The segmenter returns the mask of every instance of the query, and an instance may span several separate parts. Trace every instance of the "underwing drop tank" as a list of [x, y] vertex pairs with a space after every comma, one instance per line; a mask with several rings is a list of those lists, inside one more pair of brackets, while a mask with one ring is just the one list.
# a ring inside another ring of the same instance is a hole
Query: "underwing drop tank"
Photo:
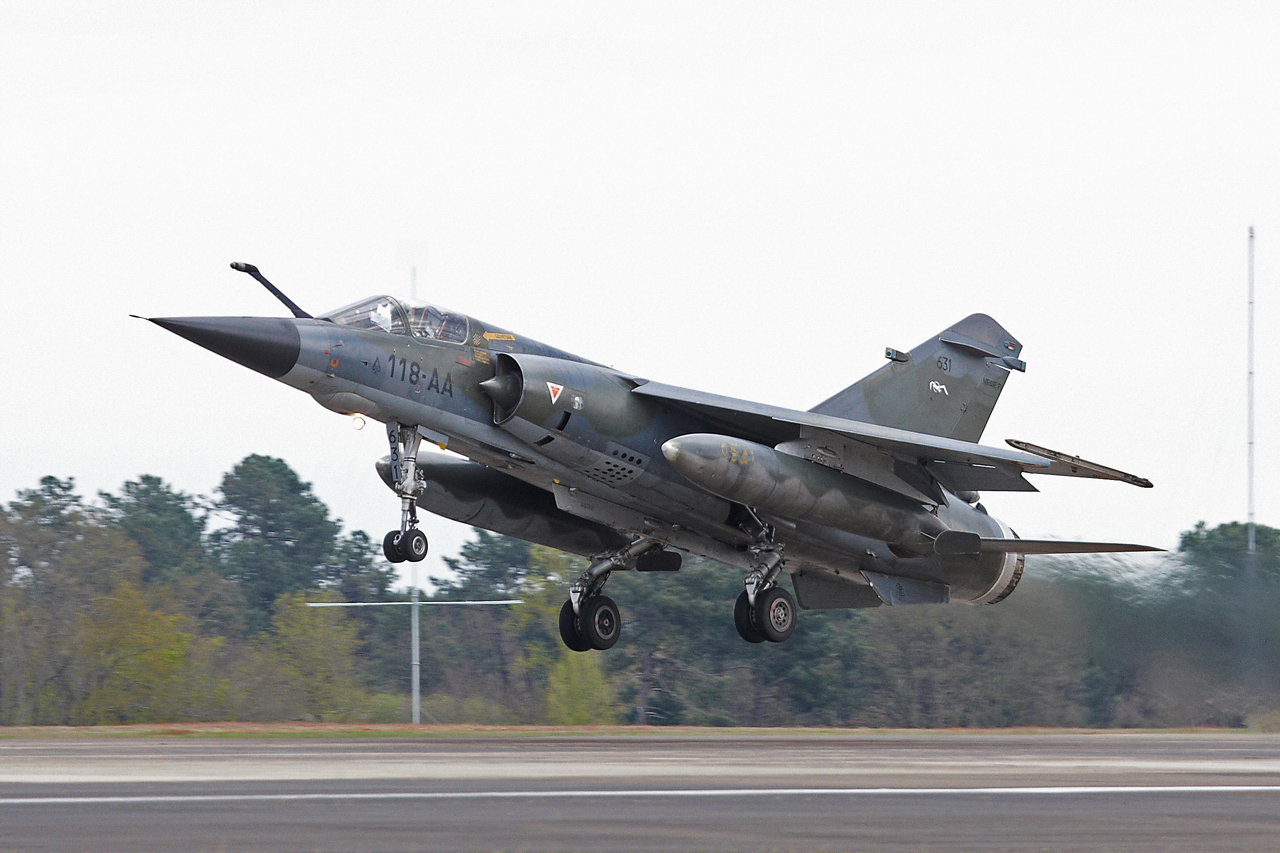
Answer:
[[935, 539], [950, 528], [918, 502], [885, 488], [798, 457], [791, 456], [764, 445], [715, 434], [691, 434], [672, 439], [661, 445], [664, 456], [684, 477], [710, 493], [772, 515], [803, 520], [885, 542], [909, 554], [928, 555], [934, 553]]

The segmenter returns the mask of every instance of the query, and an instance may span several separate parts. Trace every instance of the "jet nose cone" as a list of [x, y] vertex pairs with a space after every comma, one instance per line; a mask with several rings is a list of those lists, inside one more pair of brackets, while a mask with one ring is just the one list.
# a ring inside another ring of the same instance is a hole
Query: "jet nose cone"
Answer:
[[196, 344], [242, 365], [275, 379], [282, 377], [291, 370], [298, 360], [301, 345], [300, 336], [293, 321], [279, 318], [231, 317], [189, 317], [185, 318], [150, 318], [152, 322]]

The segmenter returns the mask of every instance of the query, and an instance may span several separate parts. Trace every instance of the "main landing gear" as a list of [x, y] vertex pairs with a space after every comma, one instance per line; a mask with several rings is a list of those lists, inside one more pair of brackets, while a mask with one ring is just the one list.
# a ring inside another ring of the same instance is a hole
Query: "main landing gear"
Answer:
[[734, 622], [739, 635], [749, 643], [771, 642], [782, 643], [791, 636], [796, 626], [796, 603], [790, 593], [775, 584], [783, 564], [780, 545], [774, 541], [772, 528], [759, 522], [753, 515], [754, 523], [749, 530], [753, 535], [753, 543], [750, 550], [756, 559], [757, 566], [744, 580], [745, 589], [736, 599], [734, 611]]
[[615, 645], [620, 635], [621, 623], [620, 613], [614, 600], [600, 593], [612, 570], [623, 568], [643, 554], [653, 549], [661, 549], [661, 544], [647, 538], [638, 538], [627, 547], [611, 554], [596, 558], [591, 565], [570, 587], [569, 599], [564, 602], [559, 615], [559, 630], [563, 642], [570, 650], [582, 652], [593, 649], [606, 650]]
[[387, 432], [391, 454], [392, 478], [396, 484], [395, 489], [401, 500], [401, 518], [400, 529], [387, 532], [383, 542], [383, 554], [392, 564], [405, 561], [416, 562], [423, 560], [428, 552], [428, 541], [426, 536], [417, 526], [416, 499], [420, 488], [417, 480], [416, 459], [422, 436], [415, 427], [394, 423], [387, 423]]
[[[571, 585], [569, 597], [560, 608], [558, 627], [565, 646], [574, 651], [605, 650], [614, 646], [620, 637], [621, 620], [618, 608], [612, 599], [602, 594], [602, 589], [612, 571], [630, 567], [633, 562], [678, 555], [662, 551], [662, 543], [641, 537], [619, 551], [596, 558], [588, 569]], [[776, 584], [783, 565], [782, 546], [774, 541], [772, 529], [757, 522], [752, 528], [754, 542], [750, 548], [757, 565], [744, 581], [745, 588], [735, 601], [734, 622], [739, 635], [749, 643], [784, 642], [794, 633], [797, 620], [797, 605], [791, 594]], [[675, 567], [659, 569], [642, 565], [641, 570], [675, 571]]]

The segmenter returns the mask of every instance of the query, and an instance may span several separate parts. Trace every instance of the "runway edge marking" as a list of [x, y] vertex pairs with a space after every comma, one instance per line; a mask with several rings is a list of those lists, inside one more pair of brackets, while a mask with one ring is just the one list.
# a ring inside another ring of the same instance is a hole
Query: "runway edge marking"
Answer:
[[833, 796], [947, 796], [1131, 794], [1280, 793], [1280, 785], [1217, 785], [1213, 786], [1080, 786], [949, 788], [811, 788], [763, 789], [676, 789], [587, 791], [384, 792], [196, 795], [137, 795], [58, 797], [20, 797], [0, 798], [0, 805], [60, 805], [296, 801], [371, 800], [411, 800], [609, 798]]

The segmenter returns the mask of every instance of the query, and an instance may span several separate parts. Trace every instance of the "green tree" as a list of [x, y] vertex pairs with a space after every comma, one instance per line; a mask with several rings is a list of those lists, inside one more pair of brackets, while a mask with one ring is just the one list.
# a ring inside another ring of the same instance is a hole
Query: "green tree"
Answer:
[[[409, 674], [406, 659], [409, 630], [408, 607], [366, 607], [350, 609], [348, 613], [359, 629], [360, 641], [359, 650], [361, 681], [368, 689], [406, 694], [410, 691]], [[334, 557], [324, 566], [323, 589], [335, 592], [348, 602], [403, 601], [408, 596], [391, 592], [390, 587], [395, 578], [394, 570], [381, 556], [362, 530], [337, 539]]]
[[856, 719], [867, 724], [917, 727], [966, 726], [992, 727], [1037, 725], [1072, 726], [1085, 724], [1088, 715], [1081, 698], [1081, 678], [1085, 660], [1084, 629], [1071, 605], [1052, 584], [1025, 576], [1014, 596], [994, 607], [969, 607], [961, 605], [882, 608], [866, 615], [866, 664], [861, 675], [868, 691]]
[[[1210, 531], [1202, 524], [1183, 535], [1183, 548], [1179, 555], [1147, 559], [1141, 573], [1123, 559], [1102, 555], [1043, 562], [1052, 567], [1052, 582], [1085, 627], [1082, 695], [1093, 726], [1244, 725], [1249, 718], [1280, 703], [1276, 614], [1280, 606], [1280, 589], [1276, 574], [1266, 571], [1266, 544], [1276, 542], [1274, 531], [1260, 526], [1256, 564], [1245, 551], [1244, 525], [1230, 524]], [[1009, 601], [1017, 603], [1021, 588]]]
[[[1247, 525], [1235, 521], [1209, 530], [1203, 522], [1181, 537], [1179, 550], [1190, 568], [1180, 595], [1169, 598], [1182, 624], [1182, 637], [1193, 631], [1202, 647], [1217, 654], [1197, 654], [1204, 670], [1218, 674], [1215, 693], [1237, 693], [1233, 702], [1240, 721], [1258, 710], [1259, 704], [1280, 705], [1280, 530], [1260, 524], [1255, 527], [1255, 551], [1250, 553], [1247, 544]], [[1230, 673], [1232, 688], [1222, 684], [1221, 674]]]
[[1202, 521], [1196, 524], [1193, 530], [1184, 532], [1180, 538], [1179, 549], [1193, 565], [1203, 568], [1227, 569], [1229, 574], [1236, 574], [1229, 570], [1235, 567], [1246, 567], [1251, 562], [1256, 569], [1273, 574], [1280, 573], [1280, 530], [1264, 525], [1255, 525], [1255, 555], [1250, 555], [1247, 548], [1247, 525], [1239, 522], [1230, 522], [1211, 529]]
[[44, 477], [38, 489], [21, 491], [0, 517], [0, 651], [0, 720], [10, 724], [65, 724], [71, 720], [78, 686], [80, 655], [93, 604], [123, 582], [137, 584], [146, 566], [135, 544], [121, 531], [102, 522], [75, 493], [73, 481]]
[[[451, 720], [463, 708], [483, 708], [483, 719], [540, 722], [545, 718], [545, 670], [540, 674], [528, 672], [524, 666], [526, 651], [522, 636], [512, 622], [528, 605], [509, 607], [439, 607], [423, 609], [422, 636], [422, 672], [424, 689], [432, 692], [431, 707], [446, 713]], [[530, 544], [476, 529], [458, 558], [448, 560], [457, 574], [456, 579], [439, 584], [435, 600], [526, 598], [524, 583], [533, 561]]]
[[[734, 632], [731, 615], [743, 572], [692, 556], [674, 576], [616, 572], [606, 589], [621, 605], [624, 624], [620, 643], [608, 653], [567, 653], [559, 640], [556, 620], [570, 581], [586, 566], [582, 559], [480, 531], [451, 563], [458, 577], [441, 588], [440, 599], [520, 597], [527, 603], [513, 608], [445, 608], [423, 611], [423, 660], [429, 712], [455, 721], [592, 723], [622, 718], [642, 723], [961, 726], [1055, 725], [1144, 726], [1246, 723], [1280, 716], [1280, 531], [1259, 526], [1257, 554], [1247, 552], [1245, 526], [1234, 522], [1211, 529], [1202, 523], [1182, 536], [1180, 554], [1160, 560], [1107, 556], [1032, 558], [1017, 593], [996, 607], [927, 607], [805, 613], [788, 644], [746, 644]], [[186, 719], [396, 719], [407, 694], [408, 608], [307, 609], [306, 595], [363, 602], [404, 598], [390, 591], [392, 573], [363, 532], [341, 537], [326, 508], [282, 461], [251, 455], [225, 477], [217, 505], [228, 525], [206, 537], [202, 499], [179, 494], [157, 477], [144, 476], [90, 506], [76, 494], [73, 481], [47, 477], [0, 511], [0, 723], [29, 724]]]
[[286, 593], [277, 602], [271, 625], [273, 649], [279, 660], [287, 684], [302, 696], [307, 719], [344, 722], [356, 719], [368, 702], [368, 697], [359, 686], [357, 653], [359, 644], [358, 628], [342, 608], [308, 608], [307, 601], [334, 602], [341, 599], [334, 592], [322, 592], [309, 597], [302, 593]]
[[[0, 513], [0, 723], [123, 722], [236, 717], [259, 719], [352, 719], [364, 713], [398, 714], [399, 698], [382, 696], [373, 708], [359, 681], [361, 643], [354, 620], [330, 611], [299, 611], [285, 594], [276, 613], [247, 608], [245, 590], [264, 596], [272, 575], [261, 567], [275, 561], [275, 579], [330, 589], [361, 601], [388, 596], [390, 572], [372, 561], [372, 546], [362, 532], [339, 539], [325, 509], [280, 461], [251, 456], [224, 480], [223, 506], [235, 521], [216, 541], [222, 574], [203, 566], [199, 501], [180, 494], [152, 476], [125, 484], [119, 495], [102, 495], [102, 509], [84, 504], [71, 481], [47, 477]], [[406, 631], [399, 631], [397, 657], [403, 662]]]
[[138, 545], [148, 566], [143, 575], [142, 582], [171, 581], [202, 569], [206, 563], [203, 542], [205, 518], [196, 500], [183, 493], [175, 491], [158, 477], [143, 474], [138, 480], [125, 482], [119, 494], [99, 493], [106, 507], [106, 517], [109, 523], [118, 527]]
[[282, 595], [317, 587], [324, 581], [335, 550], [338, 525], [329, 518], [328, 509], [312, 494], [310, 485], [301, 481], [293, 470], [282, 460], [253, 454], [240, 462], [223, 479], [216, 508], [230, 519], [231, 525], [213, 535], [225, 576], [238, 583], [252, 612], [250, 630], [263, 628], [274, 602]]
[[472, 599], [505, 598], [515, 593], [531, 569], [531, 543], [476, 528], [472, 528], [474, 539], [463, 544], [458, 558], [445, 558], [446, 564], [455, 572], [457, 578], [440, 584], [440, 595], [452, 598]]
[[74, 723], [89, 724], [204, 719], [218, 719], [224, 709], [226, 680], [209, 671], [209, 661], [220, 642], [216, 640], [198, 640], [182, 629], [185, 619], [151, 610], [134, 584], [122, 582], [108, 595], [94, 601], [84, 631], [80, 634], [76, 665], [82, 685], [72, 711]]
[[614, 675], [629, 685], [621, 693], [631, 701], [636, 723], [723, 725], [761, 725], [836, 722], [850, 711], [850, 695], [858, 690], [856, 674], [863, 655], [854, 613], [805, 611], [792, 638], [785, 644], [747, 644], [738, 635], [732, 621], [733, 605], [742, 588], [743, 572], [704, 558], [687, 555], [679, 573], [668, 575], [615, 574], [609, 583], [609, 594], [622, 603], [623, 633], [606, 661]]
[[614, 705], [614, 692], [597, 656], [572, 652], [564, 648], [549, 673], [546, 691], [547, 722], [560, 725], [580, 725], [616, 723], [618, 715]]
[[189, 575], [182, 575], [168, 584], [154, 585], [148, 590], [148, 594], [165, 600], [169, 608], [181, 613], [190, 619], [194, 630], [199, 636], [241, 639], [249, 635], [250, 621], [257, 627], [258, 621], [250, 612], [242, 589], [238, 583], [224, 577], [212, 568], [206, 568]]
[[321, 567], [320, 586], [337, 592], [348, 602], [363, 602], [387, 600], [391, 585], [395, 579], [395, 574], [390, 565], [375, 557], [375, 553], [380, 556], [364, 531], [355, 531], [349, 536], [336, 539], [333, 556]]
[[744, 665], [748, 654], [732, 623], [732, 603], [742, 587], [742, 572], [696, 557], [686, 556], [679, 574], [648, 574], [614, 573], [606, 590], [620, 603], [623, 623], [619, 642], [610, 653], [609, 667], [630, 688], [622, 690], [635, 711], [629, 716], [634, 722], [666, 724], [689, 723], [728, 724], [741, 721], [731, 708], [750, 701], [752, 671]]
[[530, 691], [541, 692], [545, 690], [552, 670], [567, 650], [559, 637], [558, 618], [570, 580], [580, 574], [587, 565], [582, 558], [541, 546], [533, 546], [529, 551], [529, 568], [515, 592], [524, 603], [503, 614], [505, 633], [512, 644], [514, 652], [511, 669], [514, 677], [522, 679]]
[[1201, 645], [1226, 651], [1231, 656], [1229, 664], [1243, 677], [1253, 679], [1258, 686], [1277, 683], [1277, 657], [1280, 653], [1280, 530], [1262, 525], [1256, 526], [1255, 551], [1250, 553], [1247, 546], [1247, 526], [1237, 522], [1221, 525], [1209, 531], [1202, 521], [1192, 531], [1182, 534], [1179, 550], [1189, 567], [1179, 596], [1171, 597], [1167, 604], [1177, 606], [1185, 623], [1183, 633], [1195, 631]]

